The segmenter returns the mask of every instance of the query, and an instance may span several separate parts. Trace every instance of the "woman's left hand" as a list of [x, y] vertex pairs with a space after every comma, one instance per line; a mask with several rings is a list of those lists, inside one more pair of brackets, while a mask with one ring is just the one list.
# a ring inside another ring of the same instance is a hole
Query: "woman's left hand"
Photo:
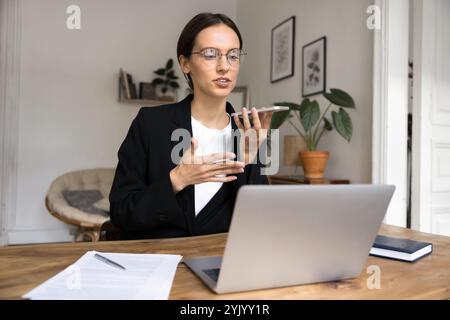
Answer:
[[[244, 131], [245, 139], [245, 155], [244, 159], [246, 165], [252, 163], [256, 163], [256, 159], [257, 153], [262, 143], [266, 140], [268, 131], [269, 130], [273, 112], [268, 112], [258, 113], [255, 107], [251, 109], [251, 114], [253, 122], [253, 127], [251, 126], [249, 117], [246, 108], [242, 108], [242, 118], [243, 124], [238, 115], [234, 115], [234, 120], [238, 128]], [[249, 132], [249, 130], [254, 130], [254, 132]], [[254, 146], [257, 145], [256, 149]]]

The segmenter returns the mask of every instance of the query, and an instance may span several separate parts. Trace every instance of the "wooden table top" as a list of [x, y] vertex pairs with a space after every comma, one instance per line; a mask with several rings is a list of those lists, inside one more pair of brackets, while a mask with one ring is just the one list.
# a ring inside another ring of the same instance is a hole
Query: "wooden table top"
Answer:
[[[378, 265], [381, 270], [381, 289], [367, 289], [367, 279], [372, 275], [365, 268], [358, 278], [317, 284], [292, 286], [288, 287], [219, 295], [212, 292], [181, 262], [178, 266], [169, 299], [450, 299], [450, 237], [438, 236], [387, 225], [383, 225], [379, 234], [425, 241], [433, 243], [433, 253], [414, 263], [409, 263], [369, 256], [366, 265]], [[156, 240], [118, 241], [87, 243], [64, 243], [0, 247], [0, 299], [19, 299], [24, 294], [73, 263], [88, 250], [111, 252], [140, 253], [157, 253], [180, 254], [187, 258], [192, 257], [223, 254], [224, 246], [227, 234], [217, 234], [205, 236]]]

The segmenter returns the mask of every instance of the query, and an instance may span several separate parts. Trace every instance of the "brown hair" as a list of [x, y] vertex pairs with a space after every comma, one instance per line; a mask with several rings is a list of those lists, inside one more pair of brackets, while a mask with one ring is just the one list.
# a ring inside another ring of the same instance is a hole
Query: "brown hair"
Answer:
[[[224, 14], [216, 13], [200, 13], [191, 19], [186, 25], [182, 31], [179, 37], [177, 45], [177, 58], [179, 58], [181, 54], [187, 58], [190, 58], [197, 34], [208, 27], [220, 24], [224, 24], [231, 28], [237, 35], [239, 39], [240, 45], [240, 49], [242, 49], [243, 43], [241, 35], [236, 25], [229, 17]], [[191, 76], [188, 74], [184, 74], [190, 88], [193, 90], [193, 84]]]

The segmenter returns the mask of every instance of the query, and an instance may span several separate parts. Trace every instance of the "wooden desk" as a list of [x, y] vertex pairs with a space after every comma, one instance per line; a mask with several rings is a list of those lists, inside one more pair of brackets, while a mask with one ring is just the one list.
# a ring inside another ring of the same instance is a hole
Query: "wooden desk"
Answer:
[[[369, 276], [365, 268], [358, 278], [318, 284], [296, 286], [220, 295], [212, 293], [183, 263], [179, 264], [170, 295], [170, 299], [450, 299], [450, 237], [438, 236], [412, 231], [407, 229], [383, 225], [380, 234], [409, 238], [432, 242], [434, 246], [434, 252], [413, 264], [369, 256], [366, 266], [377, 265], [381, 268], [381, 289], [368, 290], [366, 283]], [[185, 257], [193, 257], [207, 255], [219, 255], [223, 254], [226, 233], [207, 236], [161, 240], [119, 241], [88, 243], [75, 243], [14, 246], [0, 248], [0, 299], [16, 299], [57, 273], [75, 261], [88, 250], [135, 253], [164, 253], [181, 254]]]
[[350, 184], [350, 181], [347, 179], [332, 179], [328, 178], [314, 179], [310, 179], [303, 176], [276, 175], [272, 175], [274, 176], [267, 176], [270, 184], [326, 184]]

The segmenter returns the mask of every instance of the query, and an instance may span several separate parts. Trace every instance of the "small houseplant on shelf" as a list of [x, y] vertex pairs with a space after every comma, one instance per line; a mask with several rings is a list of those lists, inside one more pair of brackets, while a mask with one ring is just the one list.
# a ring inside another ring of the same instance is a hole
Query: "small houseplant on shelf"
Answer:
[[[274, 113], [271, 122], [271, 129], [277, 129], [287, 120], [304, 140], [307, 151], [301, 152], [299, 156], [303, 165], [305, 176], [310, 179], [319, 178], [323, 178], [330, 152], [318, 150], [318, 144], [325, 133], [334, 129], [346, 140], [350, 142], [353, 131], [353, 125], [350, 116], [344, 108], [355, 109], [354, 99], [346, 92], [339, 89], [330, 89], [330, 92], [323, 93], [323, 96], [330, 102], [322, 114], [320, 108], [318, 101], [306, 98], [299, 104], [291, 102], [279, 102], [274, 104], [289, 107], [288, 111]], [[338, 111], [334, 110], [331, 113], [331, 119], [327, 117], [330, 109], [333, 105], [339, 107]], [[302, 128], [297, 125], [290, 119], [297, 118]]]
[[[176, 99], [175, 94], [175, 90], [179, 88], [179, 83], [176, 81], [179, 77], [175, 75], [173, 67], [173, 59], [169, 59], [164, 67], [158, 69], [153, 72], [160, 77], [153, 79], [152, 83], [155, 88], [160, 90], [155, 91], [159, 94], [159, 100], [168, 101], [175, 101]], [[168, 92], [172, 92], [172, 95], [167, 95]]]

